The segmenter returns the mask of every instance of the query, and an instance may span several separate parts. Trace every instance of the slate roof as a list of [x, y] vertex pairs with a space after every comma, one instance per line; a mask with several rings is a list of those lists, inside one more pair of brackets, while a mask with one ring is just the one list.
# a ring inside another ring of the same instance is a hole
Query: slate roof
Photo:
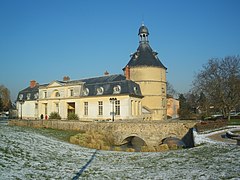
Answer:
[[[167, 69], [162, 63], [157, 56], [158, 53], [153, 51], [149, 44], [147, 38], [145, 39], [140, 41], [139, 47], [138, 47], [136, 52], [131, 55], [131, 58], [127, 65], [127, 66], [132, 67], [150, 66], [151, 67], [158, 67], [162, 68]], [[139, 29], [139, 31], [138, 35], [145, 34], [149, 35], [149, 32], [146, 26], [142, 25]], [[125, 70], [125, 68], [122, 69]]]
[[121, 90], [119, 94], [126, 94], [134, 96], [137, 96], [142, 97], [141, 90], [138, 84], [130, 80], [126, 80], [126, 77], [122, 75], [111, 75], [109, 76], [105, 76], [96, 78], [84, 79], [81, 81], [85, 82], [84, 87], [89, 89], [89, 93], [88, 96], [97, 96], [97, 89], [102, 87], [104, 90], [102, 95], [110, 95], [114, 94], [114, 87], [119, 86], [120, 86]]
[[[32, 88], [30, 87], [28, 87], [22, 90], [18, 93], [17, 100], [18, 101], [34, 100], [38, 99], [39, 85], [36, 85], [36, 86]], [[22, 97], [21, 99], [19, 95], [20, 95], [21, 93]]]
[[[88, 88], [89, 92], [87, 95], [81, 94], [81, 96], [89, 97], [90, 96], [96, 96], [113, 95], [114, 93], [114, 87], [119, 86], [120, 86], [120, 92], [114, 94], [125, 94], [133, 96], [142, 97], [141, 91], [139, 85], [136, 83], [130, 80], [126, 80], [126, 77], [120, 74], [116, 74], [118, 75], [110, 75], [98, 77], [88, 78], [78, 80], [68, 81], [56, 81], [63, 85], [69, 85], [83, 83], [84, 89]], [[17, 99], [17, 101], [20, 101], [19, 95], [23, 93], [23, 99], [21, 100], [36, 100], [36, 96], [35, 95], [39, 90], [39, 85], [35, 86], [37, 87], [31, 88], [29, 87], [19, 92]], [[98, 87], [99, 88], [103, 88], [103, 93], [99, 95], [97, 92]], [[50, 84], [42, 84], [44, 85], [40, 85], [41, 87], [45, 87], [49, 85]], [[27, 94], [31, 94], [30, 99], [27, 99]]]
[[127, 65], [127, 66], [132, 67], [145, 66], [160, 67], [166, 69], [167, 69], [162, 63], [157, 56], [158, 53], [153, 51], [150, 46], [147, 42], [143, 43], [140, 43], [138, 48], [136, 52], [135, 53], [131, 55], [131, 58]]

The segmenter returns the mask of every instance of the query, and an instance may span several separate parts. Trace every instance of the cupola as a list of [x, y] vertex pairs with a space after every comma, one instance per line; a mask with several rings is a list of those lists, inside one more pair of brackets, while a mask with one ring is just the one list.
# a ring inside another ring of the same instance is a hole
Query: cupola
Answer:
[[149, 32], [147, 27], [146, 27], [143, 23], [139, 29], [139, 31], [138, 36], [139, 34], [140, 43], [144, 43], [148, 42], [148, 38]]

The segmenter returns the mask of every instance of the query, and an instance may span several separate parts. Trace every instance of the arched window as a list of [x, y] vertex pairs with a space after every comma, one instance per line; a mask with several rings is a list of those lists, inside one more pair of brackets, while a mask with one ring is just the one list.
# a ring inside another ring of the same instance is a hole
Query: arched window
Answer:
[[60, 93], [58, 91], [55, 93], [55, 97], [60, 97]]

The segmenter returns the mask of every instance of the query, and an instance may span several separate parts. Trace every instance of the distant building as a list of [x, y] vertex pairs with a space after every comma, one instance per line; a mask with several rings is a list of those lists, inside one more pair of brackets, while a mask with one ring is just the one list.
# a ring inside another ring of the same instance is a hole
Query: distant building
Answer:
[[136, 52], [130, 56], [131, 58], [127, 65], [123, 68], [124, 75], [110, 75], [106, 71], [104, 76], [77, 80], [72, 80], [67, 76], [61, 81], [57, 80], [49, 83], [40, 85], [34, 80], [30, 82], [30, 86], [18, 93], [17, 101], [18, 117], [26, 119], [38, 119], [42, 117], [48, 117], [51, 112], [58, 112], [63, 119], [67, 118], [69, 113], [74, 113], [78, 115], [80, 119], [85, 121], [100, 120], [110, 120], [114, 118], [117, 120], [131, 120], [135, 119], [140, 120], [163, 120], [167, 118], [166, 78], [166, 68], [157, 57], [157, 53], [152, 50], [149, 44], [148, 37], [149, 33], [147, 27], [142, 25], [139, 30], [138, 34], [140, 39], [139, 46]]
[[180, 108], [179, 104], [179, 100], [176, 99], [170, 96], [168, 97], [167, 98], [167, 115], [169, 119], [174, 119], [179, 118], [179, 106]]
[[30, 119], [35, 119], [39, 117], [38, 114], [38, 105], [39, 89], [39, 85], [35, 80], [31, 80], [30, 83], [29, 87], [26, 88], [20, 91], [17, 98], [16, 107], [18, 112], [18, 116], [19, 118]]

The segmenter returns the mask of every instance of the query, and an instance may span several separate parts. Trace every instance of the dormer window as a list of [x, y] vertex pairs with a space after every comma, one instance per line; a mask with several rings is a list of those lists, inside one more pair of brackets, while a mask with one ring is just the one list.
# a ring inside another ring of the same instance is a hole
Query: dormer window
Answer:
[[97, 87], [97, 95], [102, 95], [104, 91], [103, 87], [99, 87], [98, 89]]
[[27, 95], [27, 100], [30, 100], [31, 94], [29, 92]]
[[34, 99], [38, 99], [39, 95], [40, 94], [36, 93], [34, 95]]
[[138, 57], [137, 53], [136, 55], [135, 53], [134, 58], [137, 59]]
[[115, 86], [114, 86], [113, 90], [113, 94], [119, 94], [121, 91], [121, 86], [119, 85]]
[[83, 95], [86, 96], [90, 95], [89, 94], [89, 89], [87, 88], [86, 87], [83, 91]]
[[134, 93], [137, 94], [138, 94], [138, 88], [136, 87], [134, 87]]
[[19, 94], [19, 100], [23, 100], [23, 94]]

